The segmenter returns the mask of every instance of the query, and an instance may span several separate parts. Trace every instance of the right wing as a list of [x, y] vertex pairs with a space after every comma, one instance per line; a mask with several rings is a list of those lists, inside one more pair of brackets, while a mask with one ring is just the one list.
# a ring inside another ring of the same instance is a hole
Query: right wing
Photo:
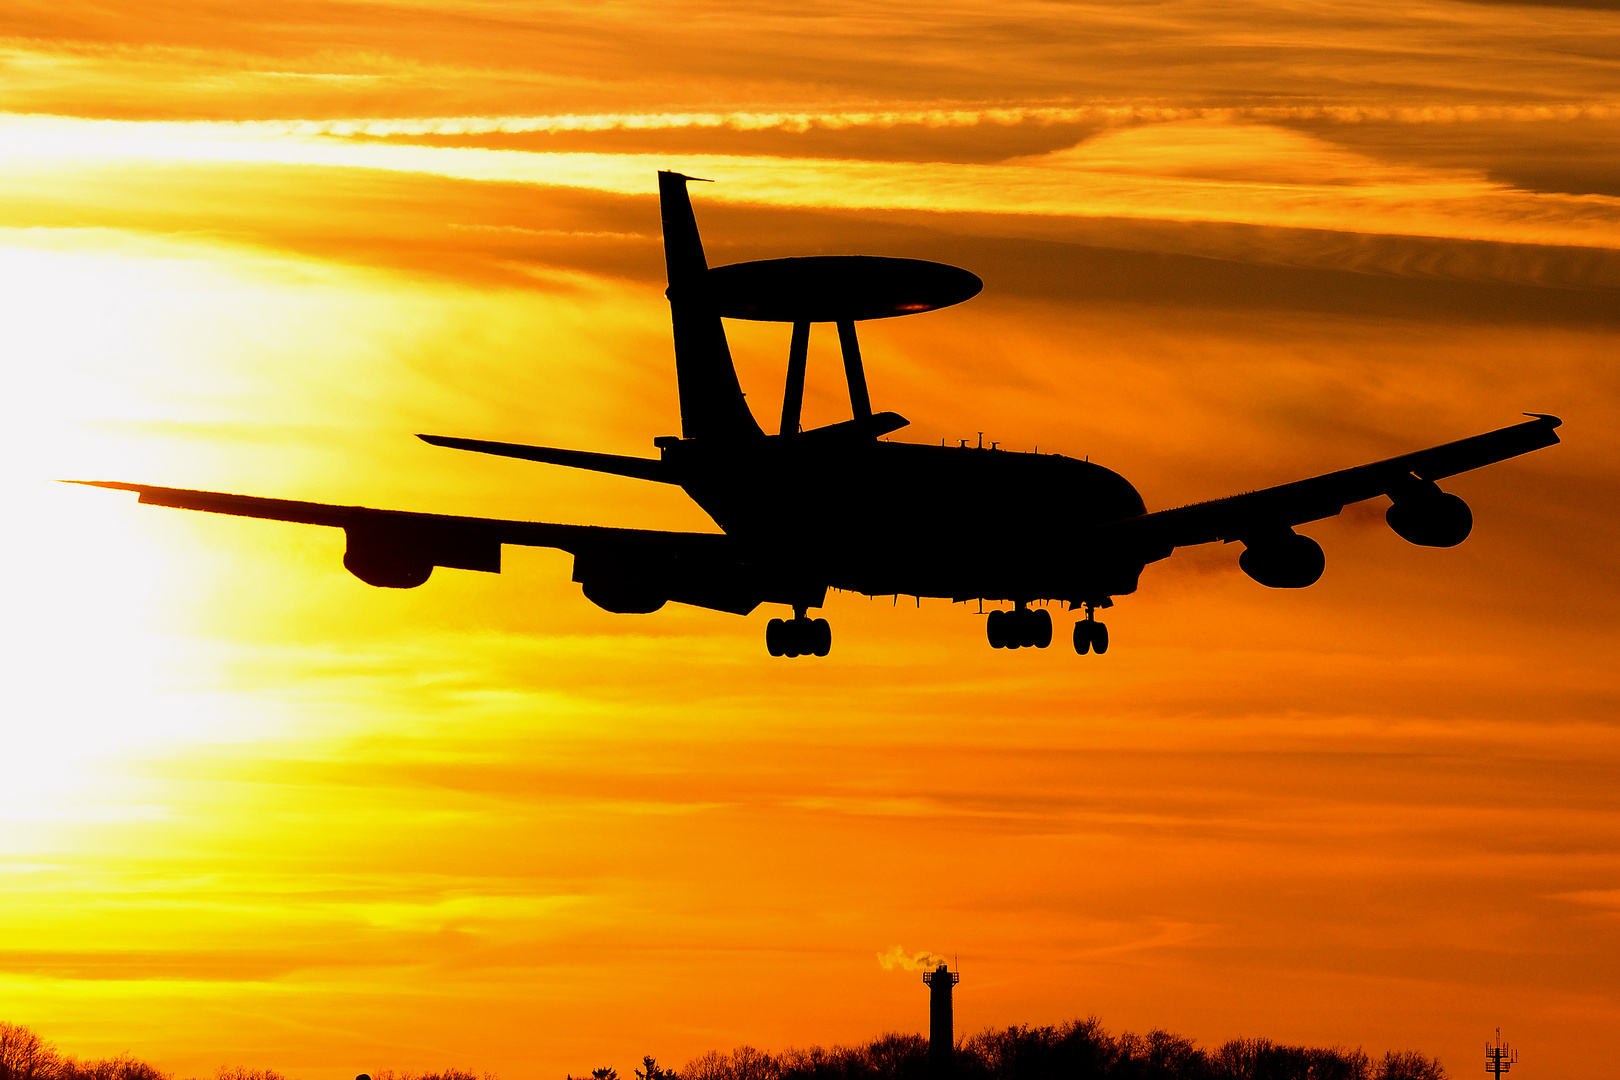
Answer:
[[669, 599], [744, 614], [777, 590], [767, 576], [744, 557], [735, 541], [724, 534], [646, 530], [444, 515], [317, 503], [109, 481], [69, 481], [85, 485], [138, 493], [140, 503], [262, 519], [344, 528], [348, 545], [343, 564], [368, 584], [406, 589], [424, 583], [435, 566], [499, 573], [503, 544], [559, 548], [576, 555], [575, 578], [599, 604], [604, 597], [630, 607]]
[[1160, 511], [1104, 525], [1097, 532], [1105, 542], [1145, 553], [1150, 561], [1168, 556], [1175, 547], [1222, 541], [1245, 541], [1340, 513], [1346, 505], [1385, 494], [1399, 500], [1405, 492], [1431, 492], [1433, 482], [1560, 442], [1555, 430], [1562, 422], [1555, 416], [1528, 413], [1535, 419], [1502, 429], [1369, 464], [1212, 501]]

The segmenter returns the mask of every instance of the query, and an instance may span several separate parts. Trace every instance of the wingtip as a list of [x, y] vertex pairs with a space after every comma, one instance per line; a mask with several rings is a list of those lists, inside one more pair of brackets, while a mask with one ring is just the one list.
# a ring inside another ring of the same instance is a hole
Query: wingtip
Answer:
[[141, 486], [124, 482], [108, 481], [93, 481], [60, 479], [55, 482], [85, 486], [89, 486], [113, 490], [138, 491], [142, 490]]
[[1531, 412], [1527, 412], [1522, 415], [1524, 415], [1548, 422], [1550, 427], [1556, 428], [1562, 425], [1562, 419], [1552, 414], [1547, 414]]

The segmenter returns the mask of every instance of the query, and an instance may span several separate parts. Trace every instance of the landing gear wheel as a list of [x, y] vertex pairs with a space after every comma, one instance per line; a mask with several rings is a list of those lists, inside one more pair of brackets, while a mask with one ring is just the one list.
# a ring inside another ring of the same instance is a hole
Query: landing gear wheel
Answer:
[[788, 635], [787, 624], [781, 618], [773, 618], [768, 622], [766, 630], [766, 643], [768, 652], [772, 657], [784, 656], [786, 640]]
[[1043, 608], [1029, 612], [1032, 629], [1030, 644], [1036, 648], [1045, 649], [1051, 644], [1053, 633], [1053, 626], [1050, 612]]
[[1088, 619], [1075, 623], [1073, 633], [1073, 645], [1077, 654], [1084, 655], [1092, 649], [1092, 637], [1091, 630], [1096, 624]]
[[810, 632], [806, 635], [809, 640], [810, 647], [809, 651], [819, 657], [824, 657], [830, 652], [831, 642], [831, 633], [829, 621], [819, 618], [809, 623], [807, 628]]
[[801, 615], [789, 620], [773, 619], [768, 622], [766, 630], [767, 651], [773, 656], [797, 657], [803, 655], [827, 656], [831, 647], [831, 631], [829, 622], [824, 619], [811, 620]]
[[989, 612], [986, 624], [987, 637], [992, 648], [1017, 649], [1027, 647], [1046, 648], [1050, 645], [1053, 634], [1051, 615], [1046, 609], [1032, 609], [1021, 606], [1012, 609], [996, 609]]
[[1100, 655], [1107, 652], [1109, 641], [1107, 626], [1101, 623], [1093, 623], [1094, 628], [1092, 632], [1092, 646], [1096, 653]]
[[1008, 646], [1006, 625], [1008, 613], [1000, 609], [994, 609], [988, 615], [986, 625], [987, 638], [992, 648], [1004, 648]]

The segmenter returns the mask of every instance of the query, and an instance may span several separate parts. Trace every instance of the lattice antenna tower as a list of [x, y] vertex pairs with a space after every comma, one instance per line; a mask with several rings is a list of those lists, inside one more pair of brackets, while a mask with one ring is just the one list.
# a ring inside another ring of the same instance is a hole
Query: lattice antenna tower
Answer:
[[1517, 1052], [1501, 1042], [1500, 1035], [1500, 1027], [1496, 1029], [1496, 1045], [1486, 1044], [1486, 1072], [1491, 1074], [1498, 1080], [1504, 1074], [1509, 1072], [1511, 1067], [1517, 1060]]

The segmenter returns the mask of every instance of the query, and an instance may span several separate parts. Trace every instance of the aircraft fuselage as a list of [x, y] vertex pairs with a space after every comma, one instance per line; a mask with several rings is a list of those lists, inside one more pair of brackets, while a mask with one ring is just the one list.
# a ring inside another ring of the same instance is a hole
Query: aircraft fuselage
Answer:
[[1099, 598], [1133, 592], [1142, 561], [1084, 548], [1079, 538], [1090, 526], [1140, 515], [1145, 509], [1139, 494], [1123, 477], [1101, 466], [1059, 455], [885, 441], [821, 438], [814, 432], [758, 439], [742, 454], [735, 445], [712, 455], [694, 441], [666, 446], [664, 459], [676, 468], [683, 488], [727, 532], [789, 576], [867, 594], [1018, 600]]

